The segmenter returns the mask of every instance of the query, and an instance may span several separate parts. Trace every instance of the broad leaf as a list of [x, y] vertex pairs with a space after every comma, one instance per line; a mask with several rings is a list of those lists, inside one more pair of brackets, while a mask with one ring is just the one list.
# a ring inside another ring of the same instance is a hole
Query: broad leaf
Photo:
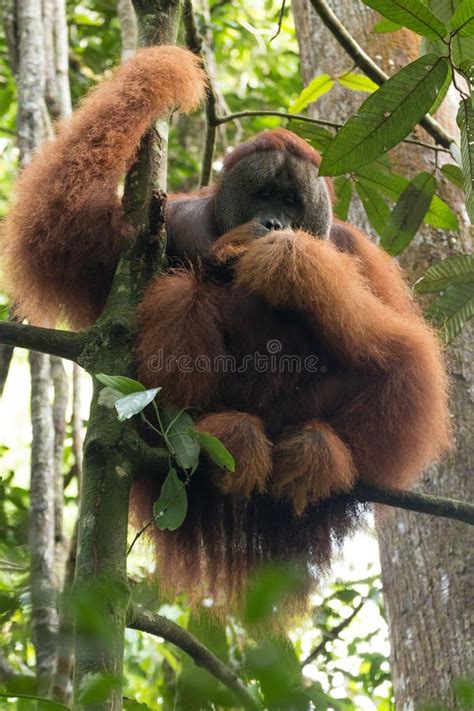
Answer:
[[226, 469], [231, 472], [235, 472], [235, 462], [234, 458], [219, 439], [205, 432], [200, 432], [192, 428], [189, 432], [192, 438], [196, 439], [200, 443], [201, 447], [209, 456], [213, 462], [221, 468]]
[[427, 317], [433, 320], [442, 329], [445, 340], [448, 343], [456, 337], [462, 330], [464, 326], [474, 315], [474, 283], [458, 284], [448, 287], [445, 292], [434, 301], [429, 307], [426, 312]]
[[334, 81], [329, 74], [323, 74], [315, 77], [303, 90], [295, 101], [289, 108], [289, 112], [294, 113], [298, 113], [308, 106], [309, 104], [314, 102], [321, 96], [328, 92], [334, 85]]
[[461, 37], [474, 35], [474, 0], [464, 0], [457, 8], [451, 19], [450, 25], [452, 30]]
[[472, 106], [471, 99], [467, 99], [461, 101], [457, 117], [457, 121], [461, 131], [461, 146], [462, 168], [464, 179], [464, 186], [466, 206], [471, 222], [474, 222], [474, 110]]
[[401, 141], [408, 134], [431, 107], [444, 83], [449, 69], [448, 60], [432, 55], [426, 55], [407, 66], [388, 80], [364, 102], [356, 114], [342, 127], [324, 153], [320, 173], [324, 175], [336, 175], [356, 170], [369, 163]]
[[170, 441], [174, 451], [174, 455], [178, 463], [183, 469], [190, 470], [194, 470], [198, 464], [200, 449], [199, 443], [189, 435], [189, 431], [194, 427], [194, 422], [191, 416], [185, 411], [175, 406], [166, 406], [161, 411], [164, 427], [167, 432], [167, 437]]
[[432, 175], [426, 172], [422, 172], [413, 179], [401, 195], [389, 217], [381, 235], [381, 244], [388, 253], [394, 256], [400, 253], [412, 240], [423, 220], [436, 189], [436, 180]]
[[188, 506], [187, 496], [185, 483], [180, 480], [175, 469], [171, 468], [162, 487], [159, 499], [154, 503], [153, 510], [153, 515], [155, 523], [160, 530], [175, 530], [179, 528], [186, 518]]
[[387, 19], [383, 19], [373, 24], [372, 30], [376, 33], [387, 33], [394, 32], [400, 30], [402, 26], [399, 24]]
[[333, 139], [333, 133], [323, 127], [304, 121], [293, 119], [289, 123], [289, 129], [293, 131], [306, 140], [317, 150], [321, 151], [325, 149]]
[[441, 171], [444, 176], [452, 183], [458, 187], [464, 188], [463, 187], [464, 182], [462, 170], [456, 165], [454, 164], [446, 164], [441, 167]]
[[452, 78], [452, 69], [450, 66], [443, 85], [439, 91], [438, 95], [434, 103], [430, 109], [429, 114], [434, 115], [439, 108], [443, 102], [445, 98], [451, 84]]
[[118, 414], [118, 420], [123, 421], [129, 419], [143, 411], [154, 399], [161, 389], [160, 387], [133, 393], [125, 396], [115, 402], [115, 407]]
[[[355, 174], [357, 178], [363, 178], [365, 184], [370, 184], [374, 189], [395, 202], [410, 183], [408, 179], [400, 175], [391, 172], [378, 161], [373, 163], [360, 169]], [[450, 207], [439, 196], [434, 195], [423, 221], [426, 224], [442, 229], [457, 231], [459, 228], [457, 217]]]
[[415, 288], [418, 293], [429, 293], [443, 290], [450, 286], [457, 284], [461, 284], [474, 283], [474, 254], [464, 254], [447, 258], [429, 267], [420, 279], [415, 283]]
[[459, 231], [459, 223], [456, 215], [445, 201], [444, 201], [438, 196], [434, 194], [428, 210], [423, 220], [424, 223], [438, 228], [455, 231]]
[[377, 11], [393, 22], [404, 26], [412, 30], [421, 35], [429, 37], [433, 39], [443, 39], [447, 34], [447, 30], [443, 24], [429, 8], [420, 0], [364, 0], [365, 4]]
[[137, 381], [124, 376], [114, 376], [101, 373], [96, 375], [97, 380], [104, 385], [114, 389], [119, 392], [125, 395], [136, 392], [145, 391], [144, 385]]
[[390, 210], [382, 198], [379, 192], [373, 189], [372, 184], [364, 182], [364, 179], [361, 179], [356, 182], [356, 189], [364, 207], [369, 221], [377, 234], [381, 234], [390, 216]]
[[338, 218], [345, 221], [347, 218], [350, 204], [352, 197], [352, 181], [348, 178], [344, 176], [340, 176], [334, 179], [334, 185], [336, 196], [336, 201], [334, 207], [334, 212]]
[[[456, 65], [462, 67], [464, 62], [471, 66], [473, 65], [474, 51], [474, 37], [463, 37], [457, 34], [451, 39], [451, 47], [452, 57]], [[438, 18], [442, 21], [445, 26], [449, 27], [452, 16], [454, 12], [460, 4], [460, 0], [431, 0], [429, 4], [430, 8]], [[446, 45], [440, 41], [432, 43], [426, 51], [433, 52], [440, 55], [446, 55]]]
[[352, 90], [356, 91], [375, 92], [380, 86], [377, 84], [368, 77], [364, 75], [351, 72], [348, 72], [340, 76], [338, 80], [340, 84]]

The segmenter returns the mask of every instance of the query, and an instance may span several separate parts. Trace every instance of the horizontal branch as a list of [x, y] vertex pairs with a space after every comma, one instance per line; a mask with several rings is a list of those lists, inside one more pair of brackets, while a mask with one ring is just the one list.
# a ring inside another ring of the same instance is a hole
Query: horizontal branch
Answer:
[[376, 503], [412, 511], [455, 520], [474, 525], [474, 504], [453, 499], [433, 496], [412, 491], [393, 490], [366, 484], [358, 483], [353, 492], [354, 496], [361, 502]]
[[[337, 130], [343, 127], [342, 123], [321, 119], [314, 118], [303, 115], [280, 111], [268, 110], [248, 110], [225, 115], [221, 116], [217, 116], [215, 120], [218, 125], [234, 120], [242, 118], [264, 116], [272, 116], [319, 125]], [[450, 149], [414, 139], [406, 138], [402, 142], [438, 152], [443, 152], [450, 153]]]
[[259, 704], [245, 686], [236, 673], [227, 666], [192, 634], [168, 619], [158, 614], [132, 606], [129, 614], [128, 627], [161, 637], [178, 647], [191, 657], [198, 666], [202, 667], [231, 690], [246, 708], [255, 709], [261, 708]]
[[[324, 0], [311, 0], [311, 4], [321, 20], [346, 52], [363, 72], [378, 85], [382, 84], [390, 78], [374, 61], [364, 50], [344, 26]], [[450, 150], [452, 144], [456, 144], [455, 138], [448, 133], [439, 123], [430, 116], [426, 115], [421, 119], [420, 123], [425, 129], [435, 140], [439, 144]]]
[[84, 332], [77, 333], [33, 326], [5, 321], [0, 321], [0, 343], [5, 345], [23, 348], [61, 357], [76, 362], [86, 342], [86, 336]]

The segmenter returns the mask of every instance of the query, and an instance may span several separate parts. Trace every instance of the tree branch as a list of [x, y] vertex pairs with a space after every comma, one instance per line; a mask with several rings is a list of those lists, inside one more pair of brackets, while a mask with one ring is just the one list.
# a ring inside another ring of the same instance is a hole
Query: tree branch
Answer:
[[197, 27], [193, 10], [192, 0], [184, 0], [182, 15], [183, 22], [185, 30], [185, 38], [186, 44], [191, 51], [200, 57], [204, 65], [206, 72], [208, 84], [207, 88], [206, 111], [206, 132], [202, 162], [200, 182], [200, 188], [209, 184], [211, 176], [216, 137], [216, 132], [218, 124], [216, 111], [217, 99], [205, 61], [204, 55], [202, 50], [203, 44], [203, 39]]
[[325, 649], [326, 644], [331, 641], [333, 641], [338, 638], [341, 632], [349, 626], [352, 621], [357, 615], [364, 605], [367, 599], [363, 598], [347, 618], [343, 619], [337, 626], [325, 633], [323, 639], [309, 655], [305, 658], [301, 664], [301, 668], [302, 668], [314, 661]]
[[417, 512], [464, 522], [470, 525], [474, 525], [474, 504], [453, 499], [433, 496], [412, 491], [393, 490], [379, 487], [373, 485], [358, 483], [352, 493], [360, 502], [376, 503]]
[[[334, 36], [341, 46], [363, 72], [378, 85], [382, 84], [390, 78], [374, 61], [357, 42], [354, 37], [350, 34], [327, 4], [325, 0], [311, 0], [311, 4], [314, 9], [324, 24]], [[445, 131], [443, 127], [431, 117], [427, 115], [419, 122], [423, 127], [435, 140], [439, 144], [450, 150], [451, 144], [456, 144], [455, 138]]]
[[61, 357], [76, 362], [83, 348], [87, 341], [86, 332], [76, 333], [3, 321], [0, 324], [0, 343], [4, 345], [23, 348]]
[[132, 606], [129, 613], [128, 627], [161, 637], [178, 647], [191, 657], [198, 666], [202, 667], [229, 688], [243, 704], [245, 708], [256, 709], [261, 707], [245, 686], [236, 673], [227, 666], [193, 635], [173, 622], [158, 614]]

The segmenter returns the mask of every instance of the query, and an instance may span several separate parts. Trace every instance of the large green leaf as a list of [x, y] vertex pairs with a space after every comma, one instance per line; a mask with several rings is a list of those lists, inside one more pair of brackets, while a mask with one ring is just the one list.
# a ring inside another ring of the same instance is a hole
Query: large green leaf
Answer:
[[445, 340], [449, 342], [455, 338], [462, 330], [464, 326], [474, 315], [474, 283], [452, 285], [430, 305], [426, 312], [427, 317], [433, 320], [442, 329]]
[[185, 411], [175, 406], [165, 406], [161, 411], [163, 425], [167, 433], [167, 437], [171, 443], [174, 451], [174, 455], [179, 465], [186, 470], [195, 470], [199, 459], [200, 447], [199, 443], [189, 435], [189, 431], [194, 427], [194, 422], [191, 416]]
[[154, 503], [153, 510], [154, 521], [160, 530], [175, 530], [181, 526], [187, 516], [188, 504], [185, 483], [180, 480], [175, 469], [171, 468], [162, 487], [159, 499]]
[[429, 8], [420, 0], [364, 0], [365, 4], [377, 11], [393, 22], [404, 26], [412, 30], [421, 35], [429, 37], [433, 39], [443, 39], [447, 34], [447, 30], [443, 24]]
[[440, 291], [450, 286], [457, 284], [461, 284], [474, 283], [474, 254], [463, 254], [447, 258], [431, 266], [415, 284], [415, 288], [418, 293], [428, 293]]
[[322, 74], [315, 77], [303, 90], [295, 101], [289, 108], [289, 112], [294, 113], [298, 113], [308, 106], [309, 104], [315, 102], [320, 97], [329, 91], [334, 85], [334, 81], [329, 74]]
[[458, 187], [463, 188], [463, 184], [464, 182], [463, 178], [463, 174], [461, 170], [457, 165], [453, 164], [446, 164], [441, 167], [441, 171], [444, 176], [452, 183]]
[[[466, 61], [470, 67], [474, 61], [474, 37], [463, 37], [457, 34], [451, 38], [451, 49], [452, 57], [456, 65], [460, 67]], [[443, 22], [445, 26], [449, 27], [450, 21], [457, 7], [461, 4], [461, 0], [431, 0], [429, 6], [436, 16]], [[446, 45], [440, 40], [429, 43], [429, 48], [424, 49], [427, 52], [434, 52], [440, 55], [446, 55]]]
[[334, 207], [334, 212], [339, 219], [343, 220], [347, 219], [350, 204], [352, 197], [352, 181], [348, 178], [344, 176], [340, 176], [334, 179], [334, 185], [336, 196], [336, 201]]
[[451, 19], [450, 25], [452, 30], [460, 36], [470, 36], [474, 35], [474, 0], [464, 0], [457, 8]]
[[320, 173], [324, 175], [335, 175], [353, 171], [371, 162], [401, 141], [408, 134], [431, 107], [444, 83], [449, 69], [447, 60], [433, 54], [422, 57], [407, 66], [388, 80], [364, 102], [356, 114], [342, 127], [324, 153]]
[[191, 437], [197, 440], [203, 449], [209, 456], [211, 460], [221, 468], [226, 469], [231, 472], [235, 472], [235, 461], [233, 456], [219, 439], [205, 432], [200, 432], [191, 428], [190, 433]]
[[401, 25], [386, 19], [382, 19], [374, 24], [372, 28], [373, 32], [382, 34], [383, 33], [389, 33], [397, 31], [401, 29]]
[[423, 220], [436, 189], [436, 180], [430, 173], [422, 172], [413, 179], [402, 193], [389, 217], [381, 234], [381, 244], [388, 253], [394, 256], [400, 253], [412, 240]]
[[443, 85], [440, 89], [437, 97], [429, 112], [432, 115], [434, 115], [441, 105], [446, 97], [448, 91], [451, 84], [453, 73], [450, 66]]
[[474, 222], [474, 112], [471, 99], [466, 99], [461, 101], [457, 117], [457, 121], [461, 131], [461, 147], [462, 167], [464, 178], [464, 186], [466, 206], [471, 222]]
[[[395, 202], [406, 188], [409, 184], [409, 179], [390, 171], [379, 160], [358, 170], [355, 174], [357, 178], [363, 178], [365, 184], [370, 184], [374, 189]], [[442, 229], [457, 231], [459, 227], [458, 221], [456, 216], [450, 207], [439, 196], [434, 195], [423, 221], [426, 224]]]
[[390, 216], [390, 209], [386, 204], [378, 191], [374, 190], [371, 183], [363, 181], [365, 179], [359, 179], [356, 183], [356, 189], [366, 212], [369, 222], [378, 234], [381, 234]]
[[113, 389], [125, 395], [136, 392], [145, 391], [145, 386], [138, 381], [132, 379], [124, 376], [116, 376], [100, 373], [96, 375], [96, 379], [104, 385]]
[[338, 82], [345, 87], [355, 91], [374, 92], [379, 88], [379, 85], [377, 84], [368, 77], [362, 74], [347, 72], [339, 77]]

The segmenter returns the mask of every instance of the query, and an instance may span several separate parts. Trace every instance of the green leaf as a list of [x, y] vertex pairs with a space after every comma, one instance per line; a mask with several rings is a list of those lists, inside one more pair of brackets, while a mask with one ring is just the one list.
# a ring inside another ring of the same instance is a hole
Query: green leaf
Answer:
[[436, 180], [430, 173], [422, 172], [413, 179], [402, 193], [389, 217], [381, 235], [381, 244], [388, 253], [394, 256], [400, 253], [412, 240], [424, 218], [436, 189]]
[[442, 329], [445, 340], [448, 343], [456, 337], [462, 330], [464, 326], [474, 315], [474, 283], [452, 285], [430, 305], [426, 312], [426, 316], [431, 319]]
[[146, 408], [154, 399], [161, 389], [162, 388], [155, 388], [133, 393], [121, 398], [115, 402], [115, 407], [118, 414], [118, 418], [121, 422], [138, 414]]
[[309, 142], [315, 149], [320, 151], [327, 147], [333, 138], [333, 133], [323, 127], [304, 121], [292, 119], [289, 123], [288, 128]]
[[96, 379], [104, 385], [113, 389], [125, 395], [146, 390], [145, 388], [140, 382], [124, 376], [114, 376], [101, 373], [96, 375]]
[[197, 440], [201, 446], [201, 447], [209, 456], [213, 462], [221, 468], [226, 469], [231, 472], [235, 472], [235, 462], [234, 458], [219, 439], [205, 432], [200, 432], [194, 429], [190, 429], [189, 432], [192, 438]]
[[421, 35], [436, 39], [443, 39], [447, 34], [447, 30], [443, 24], [429, 8], [420, 0], [363, 0], [365, 4], [377, 11], [393, 22], [404, 26], [412, 30]]
[[461, 100], [457, 117], [457, 121], [461, 131], [461, 146], [462, 168], [464, 179], [464, 186], [466, 206], [471, 222], [474, 222], [474, 110], [470, 99]]
[[177, 529], [181, 526], [185, 519], [187, 514], [188, 504], [185, 483], [180, 480], [175, 469], [171, 468], [162, 487], [159, 499], [154, 503], [153, 510], [153, 515], [155, 523], [160, 530], [168, 530], [172, 531]]
[[377, 84], [368, 77], [364, 75], [351, 72], [347, 72], [338, 78], [340, 84], [354, 91], [363, 91], [372, 93], [378, 89], [379, 85]]
[[456, 215], [445, 201], [443, 201], [439, 196], [434, 195], [427, 212], [423, 220], [424, 223], [438, 228], [455, 231], [459, 231], [459, 223]]
[[321, 175], [336, 175], [356, 170], [372, 161], [401, 141], [414, 127], [431, 107], [445, 81], [449, 68], [448, 60], [427, 54], [407, 66], [388, 80], [362, 104], [357, 113], [342, 127], [324, 153], [320, 171]]
[[303, 90], [295, 101], [289, 108], [289, 112], [294, 113], [298, 113], [308, 106], [311, 103], [315, 101], [330, 90], [334, 85], [334, 81], [329, 74], [323, 74], [315, 77]]
[[474, 254], [463, 254], [450, 257], [438, 262], [427, 269], [421, 278], [416, 281], [415, 288], [418, 293], [428, 293], [440, 291], [452, 285], [459, 284], [474, 283]]
[[[456, 34], [451, 39], [451, 47], [452, 57], [456, 66], [461, 66], [464, 64], [472, 67], [474, 59], [474, 37], [463, 37]], [[460, 4], [460, 0], [432, 0], [429, 4], [431, 9], [442, 22], [445, 26], [449, 27], [453, 13]], [[442, 41], [437, 41], [436, 46], [432, 46], [429, 50], [441, 55], [446, 55], [446, 46]]]
[[376, 33], [388, 33], [397, 31], [401, 29], [402, 25], [399, 24], [386, 19], [382, 19], [373, 25], [372, 30]]
[[174, 406], [165, 406], [161, 411], [164, 426], [174, 451], [173, 455], [176, 459], [179, 465], [184, 469], [194, 470], [198, 464], [200, 449], [199, 443], [189, 435], [189, 431], [194, 427], [194, 422], [192, 418], [186, 411]]
[[443, 85], [440, 89], [437, 97], [429, 112], [432, 115], [434, 115], [444, 100], [451, 84], [452, 78], [452, 69], [450, 65]]
[[474, 35], [474, 0], [464, 0], [457, 8], [452, 17], [450, 24], [452, 31], [461, 36], [470, 36]]
[[371, 183], [365, 182], [364, 179], [359, 179], [356, 183], [356, 189], [364, 207], [369, 221], [377, 234], [381, 234], [390, 216], [390, 210], [382, 198], [379, 192], [373, 189]]
[[123, 705], [124, 711], [152, 711], [148, 705], [136, 701], [131, 699], [124, 698]]
[[334, 185], [336, 196], [336, 201], [334, 207], [334, 212], [338, 218], [345, 221], [347, 218], [350, 204], [352, 197], [352, 182], [348, 177], [340, 176], [334, 179]]
[[451, 182], [458, 187], [463, 188], [463, 184], [464, 180], [462, 171], [457, 165], [453, 164], [446, 164], [441, 167], [441, 171], [444, 176]]

